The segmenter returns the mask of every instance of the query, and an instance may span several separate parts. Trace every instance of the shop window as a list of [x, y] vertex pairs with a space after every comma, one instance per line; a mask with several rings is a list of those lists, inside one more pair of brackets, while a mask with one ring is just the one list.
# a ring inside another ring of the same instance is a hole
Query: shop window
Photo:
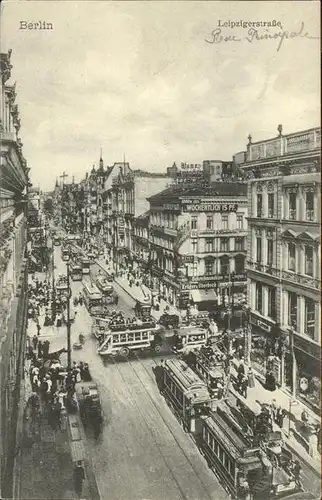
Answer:
[[292, 292], [288, 292], [288, 324], [294, 328], [296, 331], [297, 329], [297, 297], [296, 293]]
[[192, 253], [195, 254], [197, 253], [197, 239], [193, 239], [192, 241], [191, 239]]
[[227, 238], [221, 238], [220, 241], [220, 250], [223, 252], [229, 251], [229, 239]]
[[256, 260], [259, 264], [262, 260], [262, 239], [261, 237], [257, 237], [256, 240]]
[[207, 229], [213, 229], [213, 216], [211, 215], [207, 215], [206, 226]]
[[228, 228], [228, 215], [222, 215], [222, 229], [223, 229], [227, 230]]
[[243, 251], [244, 249], [244, 242], [245, 238], [241, 238], [242, 237], [238, 238], [235, 238], [235, 251]]
[[192, 229], [196, 230], [197, 228], [197, 216], [196, 218], [195, 216], [191, 218], [191, 229]]
[[313, 247], [309, 246], [305, 246], [305, 274], [311, 276], [313, 276]]
[[206, 260], [205, 261], [205, 274], [208, 276], [213, 275], [213, 261], [212, 259], [208, 259]]
[[256, 283], [256, 302], [255, 307], [257, 311], [261, 314], [262, 314], [262, 295], [263, 293], [262, 284], [258, 283]]
[[237, 214], [237, 229], [243, 229], [243, 214]]
[[288, 269], [295, 272], [296, 266], [296, 248], [294, 243], [288, 243]]
[[306, 192], [306, 196], [305, 200], [306, 204], [306, 220], [311, 221], [315, 220], [314, 219], [314, 193], [312, 192]]
[[315, 303], [312, 299], [306, 298], [305, 299], [305, 334], [314, 339], [315, 329]]
[[267, 264], [268, 266], [272, 266], [273, 264], [273, 241], [272, 239], [268, 239], [267, 242]]
[[268, 287], [268, 316], [274, 320], [276, 320], [276, 291], [274, 287]]
[[262, 217], [262, 194], [257, 194], [257, 207], [256, 216], [258, 217]]
[[212, 252], [213, 250], [213, 240], [211, 239], [206, 239], [205, 242], [205, 251], [208, 252]]
[[268, 193], [268, 218], [274, 218], [275, 214], [275, 197], [274, 193]]

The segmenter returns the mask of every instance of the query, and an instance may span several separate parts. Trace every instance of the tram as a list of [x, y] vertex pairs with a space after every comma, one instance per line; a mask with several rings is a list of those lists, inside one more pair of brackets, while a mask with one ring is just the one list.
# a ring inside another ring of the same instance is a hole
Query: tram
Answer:
[[279, 498], [297, 493], [300, 489], [296, 483], [293, 475], [284, 464], [275, 465], [262, 447], [254, 445], [244, 433], [242, 429], [235, 421], [228, 403], [222, 401], [217, 406], [216, 411], [207, 416], [201, 416], [201, 430], [197, 442], [200, 450], [207, 460], [210, 467], [219, 477], [231, 496], [236, 499], [245, 498], [251, 498], [255, 500]]
[[82, 273], [85, 274], [90, 274], [90, 263], [91, 265], [90, 259], [84, 256], [81, 256], [80, 260], [80, 264], [82, 268]]
[[103, 302], [103, 297], [101, 293], [96, 286], [96, 285], [88, 281], [84, 283], [83, 292], [84, 301], [85, 305], [89, 312], [91, 314], [95, 315], [100, 313], [102, 308]]
[[69, 261], [70, 257], [70, 249], [69, 245], [63, 245], [61, 248], [61, 257], [63, 261]]
[[162, 342], [160, 334], [160, 329], [159, 325], [151, 325], [151, 323], [142, 323], [142, 325], [133, 325], [127, 324], [114, 326], [110, 325], [108, 330], [103, 335], [99, 336], [99, 342], [98, 353], [103, 356], [119, 356], [126, 359], [130, 354], [132, 352], [140, 350], [152, 350], [156, 353], [161, 352]]
[[188, 366], [185, 362], [177, 358], [165, 360], [163, 367], [163, 392], [170, 406], [174, 411], [186, 431], [197, 435], [200, 431], [200, 415], [209, 414], [210, 410], [214, 407], [214, 402], [211, 398], [208, 388], [205, 382], [200, 379]]
[[82, 267], [79, 265], [72, 261], [69, 269], [70, 273], [71, 276], [73, 281], [82, 281], [83, 274], [82, 271]]
[[185, 354], [194, 349], [199, 349], [207, 343], [209, 336], [208, 330], [206, 329], [194, 326], [186, 326], [174, 331], [174, 334], [172, 338], [170, 337], [172, 340], [173, 351], [177, 354]]
[[109, 330], [110, 318], [94, 317], [93, 320], [91, 330], [92, 334], [98, 339], [103, 335]]
[[[224, 361], [220, 360], [214, 355], [208, 355], [208, 348], [201, 347], [201, 349], [196, 351], [191, 351], [183, 358], [201, 379], [205, 381], [211, 394], [214, 398], [219, 400], [226, 396], [229, 382], [229, 378], [226, 374], [225, 365]], [[211, 348], [209, 348], [210, 352], [213, 352]]]

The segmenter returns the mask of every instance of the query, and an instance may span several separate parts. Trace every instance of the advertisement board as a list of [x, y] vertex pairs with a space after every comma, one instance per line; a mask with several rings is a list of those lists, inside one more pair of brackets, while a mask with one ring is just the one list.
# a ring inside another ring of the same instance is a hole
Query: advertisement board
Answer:
[[238, 203], [219, 203], [214, 200], [200, 199], [196, 199], [194, 200], [182, 200], [182, 208], [183, 212], [219, 212], [219, 213], [223, 212], [227, 213], [232, 212], [237, 212], [238, 208]]

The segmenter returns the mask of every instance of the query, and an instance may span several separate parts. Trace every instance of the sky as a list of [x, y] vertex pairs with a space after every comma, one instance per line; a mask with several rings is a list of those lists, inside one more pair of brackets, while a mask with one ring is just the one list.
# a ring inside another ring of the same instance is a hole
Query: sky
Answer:
[[[282, 123], [285, 134], [320, 125], [320, 47], [319, 2], [287, 2], [173, 1], [125, 2], [62, 0], [45, 1], [3, 0], [1, 16], [1, 53], [11, 48], [12, 84], [15, 80], [21, 120], [20, 136], [34, 185], [46, 190], [52, 190], [56, 179], [65, 171], [69, 176], [65, 181], [79, 180], [98, 162], [101, 148], [105, 165], [125, 160], [134, 168], [162, 172], [174, 162], [200, 163], [204, 160], [231, 160], [233, 154], [246, 148], [249, 132], [255, 141], [277, 136], [277, 125]], [[250, 28], [221, 26], [215, 44], [213, 32], [221, 24], [239, 21], [280, 22], [278, 27], [255, 27], [257, 34], [248, 33]], [[20, 29], [20, 21], [52, 23], [54, 29]], [[278, 51], [282, 32], [295, 32], [298, 36], [284, 37]], [[270, 39], [255, 39], [270, 34]]]

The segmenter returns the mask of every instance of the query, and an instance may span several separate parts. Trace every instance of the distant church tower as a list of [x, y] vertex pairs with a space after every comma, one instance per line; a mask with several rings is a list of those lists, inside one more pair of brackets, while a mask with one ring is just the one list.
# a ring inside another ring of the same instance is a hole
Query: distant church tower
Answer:
[[104, 164], [102, 156], [102, 149], [101, 147], [100, 153], [99, 168], [101, 170], [105, 169], [104, 168]]

